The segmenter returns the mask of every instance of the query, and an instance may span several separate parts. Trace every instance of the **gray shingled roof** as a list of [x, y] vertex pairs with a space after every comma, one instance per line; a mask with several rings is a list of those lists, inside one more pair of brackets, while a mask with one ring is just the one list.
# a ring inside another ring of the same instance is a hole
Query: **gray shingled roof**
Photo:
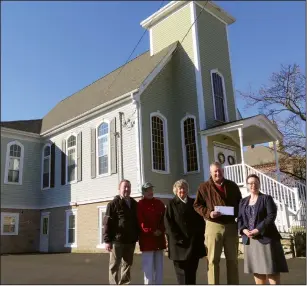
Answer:
[[[116, 98], [139, 87], [146, 78], [169, 52], [170, 50], [176, 46], [178, 42], [175, 42], [158, 53], [152, 56], [150, 56], [149, 50], [128, 63], [126, 65], [119, 74], [121, 68], [117, 69], [100, 79], [69, 97], [58, 103], [43, 119], [41, 133], [42, 133], [54, 127], [78, 116], [100, 105]], [[115, 77], [117, 77], [111, 88], [107, 91], [109, 87], [112, 83]]]
[[37, 119], [33, 120], [26, 120], [14, 121], [10, 121], [0, 122], [1, 127], [3, 127], [17, 130], [22, 131], [29, 132], [33, 133], [40, 134], [42, 122], [42, 119]]
[[120, 73], [121, 67], [115, 70], [86, 87], [61, 101], [42, 119], [4, 122], [0, 123], [2, 128], [3, 127], [40, 134], [58, 125], [76, 117], [100, 105], [116, 98], [138, 88], [143, 82], [171, 50], [177, 46], [178, 42], [173, 43], [155, 55], [151, 56], [149, 50], [127, 63]]

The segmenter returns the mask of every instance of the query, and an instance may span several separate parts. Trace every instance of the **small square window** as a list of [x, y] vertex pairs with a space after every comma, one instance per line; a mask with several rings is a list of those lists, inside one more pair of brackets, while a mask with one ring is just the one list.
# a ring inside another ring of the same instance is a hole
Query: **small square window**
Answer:
[[1, 235], [18, 235], [19, 221], [19, 213], [1, 213]]

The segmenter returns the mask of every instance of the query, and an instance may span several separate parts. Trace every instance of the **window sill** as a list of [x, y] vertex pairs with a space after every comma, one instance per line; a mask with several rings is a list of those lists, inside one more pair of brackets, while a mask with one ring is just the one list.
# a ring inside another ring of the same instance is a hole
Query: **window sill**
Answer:
[[111, 173], [108, 173], [104, 174], [99, 174], [101, 175], [97, 174], [96, 177], [97, 178], [102, 178], [106, 177], [111, 176]]
[[185, 176], [188, 175], [199, 174], [200, 173], [199, 169], [198, 171], [184, 172], [183, 176], [184, 174]]
[[168, 171], [163, 171], [151, 169], [153, 170], [151, 171], [159, 174], [165, 174], [166, 175], [171, 173]]
[[66, 185], [70, 185], [78, 183], [77, 179], [76, 181], [66, 182], [65, 186]]
[[64, 247], [69, 248], [77, 248], [77, 244], [65, 244]]
[[214, 120], [219, 123], [228, 123], [229, 121], [228, 120], [222, 121], [224, 120], [220, 120], [215, 118]]
[[17, 233], [5, 233], [1, 232], [1, 235], [6, 236], [15, 236], [19, 234]]
[[4, 181], [4, 184], [11, 185], [22, 185], [22, 182], [19, 183], [13, 182]]
[[49, 187], [44, 187], [46, 188], [41, 188], [42, 191], [52, 189]]

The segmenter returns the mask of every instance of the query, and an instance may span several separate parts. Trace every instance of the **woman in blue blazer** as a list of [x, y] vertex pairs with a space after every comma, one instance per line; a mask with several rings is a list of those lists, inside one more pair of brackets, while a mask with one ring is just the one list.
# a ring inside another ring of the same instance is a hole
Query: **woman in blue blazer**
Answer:
[[238, 228], [241, 235], [244, 246], [244, 273], [253, 273], [256, 284], [265, 284], [268, 279], [270, 284], [280, 284], [280, 272], [288, 272], [288, 268], [283, 249], [280, 241], [281, 237], [276, 227], [275, 222], [277, 214], [277, 208], [272, 196], [263, 194], [259, 191], [260, 187], [260, 181], [258, 176], [252, 174], [247, 177], [247, 185], [250, 192], [250, 195], [241, 200], [239, 207], [238, 222]]

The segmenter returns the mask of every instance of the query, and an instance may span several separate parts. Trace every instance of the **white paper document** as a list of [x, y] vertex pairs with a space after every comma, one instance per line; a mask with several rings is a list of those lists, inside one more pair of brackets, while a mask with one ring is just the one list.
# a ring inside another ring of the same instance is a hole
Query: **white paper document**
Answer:
[[215, 211], [217, 211], [221, 213], [223, 215], [234, 215], [234, 207], [220, 206], [215, 206]]

